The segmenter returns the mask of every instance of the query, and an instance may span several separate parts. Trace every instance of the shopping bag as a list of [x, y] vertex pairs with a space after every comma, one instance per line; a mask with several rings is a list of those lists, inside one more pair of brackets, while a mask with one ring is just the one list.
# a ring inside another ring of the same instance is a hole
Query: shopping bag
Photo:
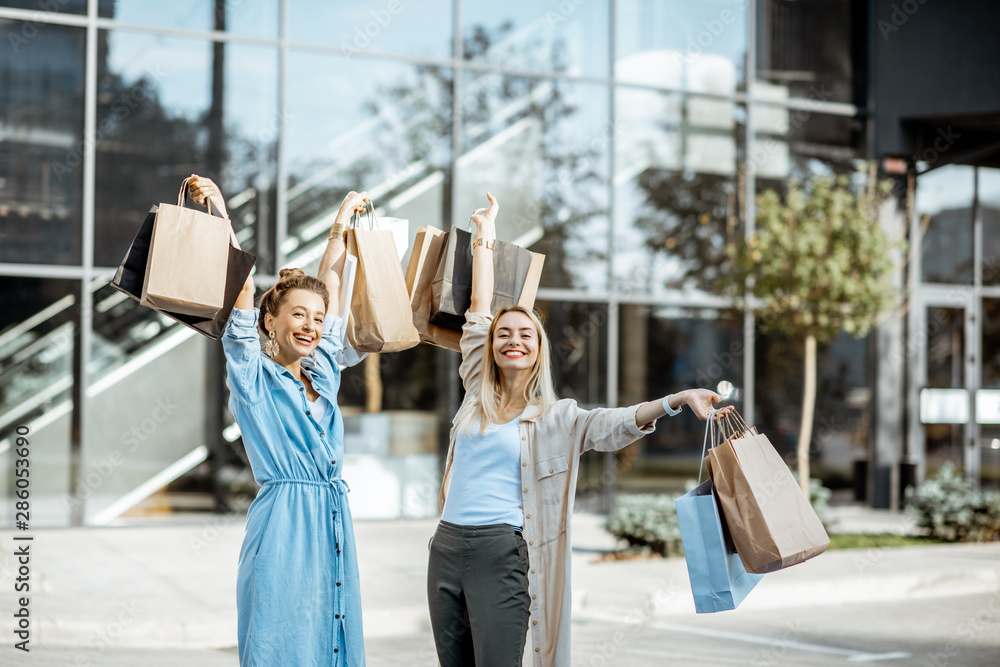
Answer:
[[[448, 235], [432, 284], [430, 323], [459, 331], [465, 323], [465, 315], [471, 305], [472, 277], [472, 234], [453, 225]], [[532, 310], [544, 262], [544, 256], [503, 241], [496, 241], [493, 250], [494, 272], [494, 289], [490, 308], [492, 313], [503, 307], [516, 304]]]
[[[157, 206], [149, 248], [140, 303], [155, 309], [202, 318], [213, 319], [224, 305], [230, 244], [235, 237], [228, 217], [216, 216], [183, 206], [190, 179], [184, 179], [175, 205], [162, 203]], [[213, 198], [205, 203], [210, 210], [210, 202], [218, 204]]]
[[419, 333], [420, 341], [460, 352], [461, 332], [429, 323], [432, 297], [432, 284], [447, 235], [442, 230], [429, 226], [419, 228], [412, 247], [406, 275], [406, 283], [410, 298], [413, 323]]
[[697, 614], [735, 609], [764, 575], [748, 573], [736, 551], [719, 509], [718, 500], [712, 480], [701, 483], [706, 454], [717, 446], [721, 438], [713, 411], [707, 421], [697, 487], [674, 501], [676, 508], [688, 572]]
[[757, 573], [771, 572], [800, 563], [825, 551], [831, 543], [822, 523], [784, 461], [764, 435], [749, 427], [734, 413], [735, 417], [724, 421], [727, 432], [725, 442], [710, 450], [708, 457], [709, 471], [715, 484], [720, 506], [738, 553], [748, 572]]
[[358, 259], [347, 330], [348, 345], [359, 352], [392, 352], [408, 349], [418, 344], [420, 339], [413, 322], [405, 281], [392, 233], [386, 230], [365, 230], [355, 226], [347, 232], [347, 251]]
[[675, 503], [696, 612], [707, 613], [735, 609], [756, 585], [764, 575], [748, 573], [733, 546], [720, 515], [712, 481], [708, 480], [688, 493], [676, 499]]
[[[221, 337], [237, 298], [256, 261], [256, 256], [241, 250], [233, 237], [229, 246], [225, 293], [222, 308], [211, 318], [205, 318], [156, 309], [160, 313], [191, 328], [213, 340], [217, 340]], [[112, 286], [136, 301], [141, 302], [149, 250], [157, 210], [158, 206], [153, 206], [147, 215], [111, 282]]]

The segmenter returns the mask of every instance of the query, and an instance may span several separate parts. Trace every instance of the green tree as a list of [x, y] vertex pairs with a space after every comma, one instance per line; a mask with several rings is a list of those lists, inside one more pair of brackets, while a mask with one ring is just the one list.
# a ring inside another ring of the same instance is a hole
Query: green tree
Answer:
[[855, 337], [864, 336], [897, 301], [889, 285], [894, 266], [891, 243], [879, 223], [879, 211], [891, 195], [892, 181], [877, 182], [872, 170], [861, 186], [847, 176], [818, 177], [803, 186], [791, 181], [784, 198], [775, 190], [766, 190], [756, 198], [755, 235], [730, 246], [735, 278], [731, 283], [744, 297], [751, 296], [763, 329], [777, 331], [803, 342], [805, 350], [804, 390], [797, 455], [800, 486], [808, 495], [809, 455], [816, 395], [816, 346], [843, 331]]

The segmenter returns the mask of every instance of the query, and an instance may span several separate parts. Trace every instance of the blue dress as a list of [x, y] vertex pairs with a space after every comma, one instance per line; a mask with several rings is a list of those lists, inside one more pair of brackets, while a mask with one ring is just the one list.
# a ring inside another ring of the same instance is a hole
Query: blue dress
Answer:
[[338, 354], [343, 354], [339, 317], [326, 316], [315, 364], [307, 356], [301, 366], [315, 390], [329, 401], [331, 408], [318, 422], [308, 406], [305, 388], [289, 371], [262, 354], [256, 326], [258, 310], [233, 310], [222, 339], [227, 365], [227, 383], [231, 393], [229, 407], [240, 428], [253, 473], [261, 489], [248, 510], [246, 532], [239, 558], [237, 589], [239, 659], [241, 667], [359, 667], [365, 665], [359, 575], [352, 520], [347, 500], [348, 486], [341, 476], [343, 461], [343, 418], [336, 402], [340, 381]]

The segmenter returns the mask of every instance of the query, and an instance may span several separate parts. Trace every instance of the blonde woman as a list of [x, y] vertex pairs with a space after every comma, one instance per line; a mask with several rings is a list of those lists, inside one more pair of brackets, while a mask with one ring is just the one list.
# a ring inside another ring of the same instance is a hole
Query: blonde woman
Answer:
[[570, 528], [580, 456], [585, 450], [617, 451], [654, 430], [655, 420], [689, 406], [700, 419], [706, 419], [720, 395], [705, 389], [686, 390], [639, 405], [624, 408], [583, 410], [573, 400], [556, 398], [551, 379], [549, 342], [537, 315], [520, 307], [503, 308], [492, 315], [494, 223], [500, 206], [489, 193], [490, 208], [474, 212], [477, 233], [473, 243], [472, 303], [461, 338], [461, 376], [467, 393], [454, 422], [441, 493], [442, 518], [429, 546], [428, 599], [437, 654], [442, 667], [513, 667], [520, 665], [529, 627], [531, 640], [529, 653], [536, 667], [570, 667]]
[[[367, 194], [350, 192], [341, 205], [316, 277], [306, 275], [301, 269], [281, 269], [278, 282], [261, 297], [259, 308], [254, 308], [254, 281], [249, 276], [236, 302], [222, 338], [226, 359], [230, 410], [240, 428], [254, 477], [261, 487], [248, 512], [237, 577], [238, 649], [240, 667], [327, 665], [339, 667], [361, 667], [365, 665], [358, 566], [347, 485], [342, 476], [344, 423], [337, 402], [341, 364], [345, 358], [360, 359], [341, 340], [338, 308], [345, 249], [344, 234], [352, 213], [363, 210]], [[195, 177], [189, 189], [198, 204], [219, 193], [211, 179]]]

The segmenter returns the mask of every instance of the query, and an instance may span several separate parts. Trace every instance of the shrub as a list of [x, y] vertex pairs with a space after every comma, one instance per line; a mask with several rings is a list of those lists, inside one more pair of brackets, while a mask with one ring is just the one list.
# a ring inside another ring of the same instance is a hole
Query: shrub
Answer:
[[[829, 531], [833, 522], [828, 515], [829, 513], [829, 507], [828, 502], [832, 494], [831, 490], [823, 485], [822, 481], [818, 478], [810, 477], [809, 492], [809, 501], [813, 509], [820, 519], [825, 529]], [[794, 479], [798, 480], [798, 473], [794, 468], [790, 470]]]
[[674, 498], [667, 495], [638, 494], [618, 496], [616, 509], [609, 517], [604, 526], [607, 531], [617, 538], [626, 541], [631, 547], [648, 547], [654, 552], [663, 556], [679, 555], [683, 554], [679, 524], [674, 505]]
[[976, 490], [974, 483], [963, 476], [952, 462], [946, 462], [936, 475], [915, 489], [909, 487], [906, 492], [906, 512], [915, 518], [919, 526], [928, 530], [930, 536], [947, 541], [987, 541], [1000, 539], [1000, 492]]

